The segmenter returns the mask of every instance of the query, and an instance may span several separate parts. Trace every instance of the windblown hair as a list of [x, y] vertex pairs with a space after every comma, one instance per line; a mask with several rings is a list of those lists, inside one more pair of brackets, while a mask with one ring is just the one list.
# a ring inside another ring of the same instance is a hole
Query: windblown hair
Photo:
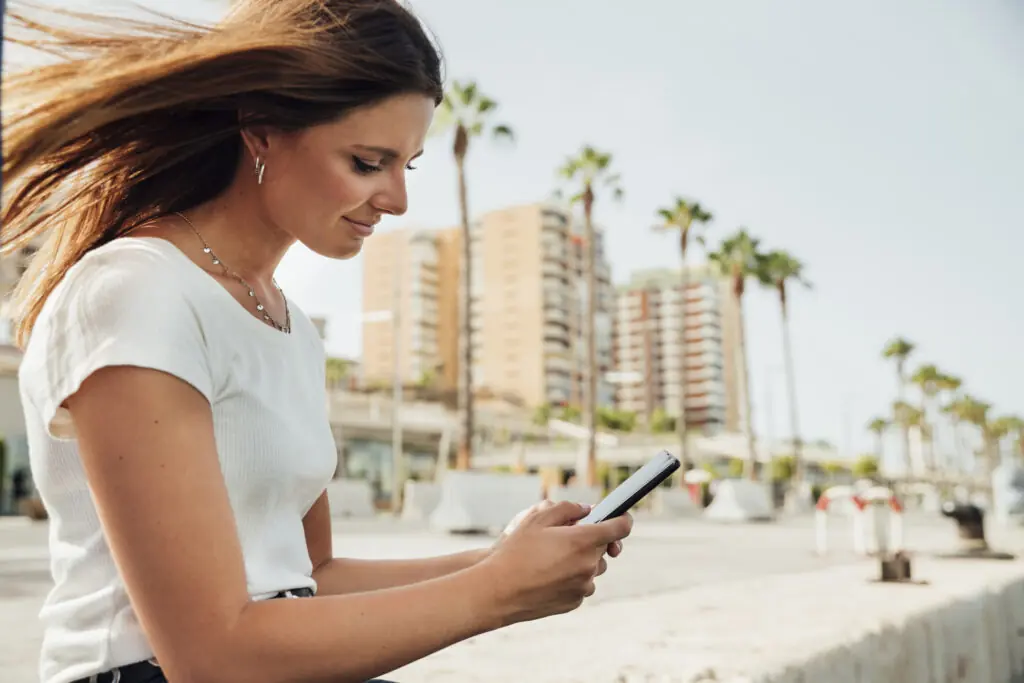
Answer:
[[14, 7], [8, 13], [6, 41], [57, 57], [43, 66], [5, 75], [3, 85], [3, 205], [0, 217], [0, 257], [45, 239], [11, 299], [18, 345], [25, 345], [46, 298], [82, 255], [159, 216], [191, 208], [221, 194], [233, 180], [243, 154], [241, 130], [260, 124], [291, 132], [338, 119], [353, 110], [398, 94], [423, 93], [440, 103], [443, 90], [440, 55], [416, 18], [396, 0], [236, 0], [227, 18], [211, 28], [167, 19], [146, 22], [45, 9], [52, 17], [73, 19], [74, 28], [63, 28]]

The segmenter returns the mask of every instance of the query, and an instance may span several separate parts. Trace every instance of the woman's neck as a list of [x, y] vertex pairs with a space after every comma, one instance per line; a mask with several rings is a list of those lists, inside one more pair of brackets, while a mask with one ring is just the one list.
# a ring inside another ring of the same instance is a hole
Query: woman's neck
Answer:
[[294, 238], [275, 227], [263, 213], [252, 189], [241, 187], [236, 182], [223, 195], [184, 213], [194, 228], [226, 267], [248, 280], [268, 284], [272, 281], [278, 265], [294, 242]]

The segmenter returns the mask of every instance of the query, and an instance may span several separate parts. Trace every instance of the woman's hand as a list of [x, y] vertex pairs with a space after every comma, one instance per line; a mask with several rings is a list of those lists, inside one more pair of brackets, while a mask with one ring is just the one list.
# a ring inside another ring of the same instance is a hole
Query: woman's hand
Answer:
[[594, 579], [606, 570], [604, 555], [630, 533], [633, 519], [628, 514], [598, 524], [576, 525], [589, 511], [589, 507], [567, 502], [555, 503], [537, 504], [518, 517], [518, 521], [495, 546], [490, 556], [477, 566], [489, 573], [494, 593], [494, 605], [504, 625], [568, 612], [576, 608], [596, 590]]
[[[503, 541], [519, 524], [526, 516], [537, 511], [549, 508], [556, 504], [551, 501], [546, 499], [526, 509], [516, 515], [508, 524], [500, 535], [492, 548], [491, 552], [499, 546]], [[608, 556], [614, 558], [619, 556], [623, 549], [622, 541], [616, 541], [608, 545], [607, 550]], [[578, 504], [585, 509], [584, 516], [589, 512], [592, 506], [584, 504]]]

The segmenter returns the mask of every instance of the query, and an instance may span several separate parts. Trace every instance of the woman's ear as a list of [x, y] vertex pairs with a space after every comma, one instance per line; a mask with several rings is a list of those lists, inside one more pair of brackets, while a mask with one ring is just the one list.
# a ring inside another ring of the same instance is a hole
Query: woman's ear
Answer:
[[271, 132], [268, 126], [253, 126], [251, 127], [243, 128], [241, 132], [243, 143], [248, 150], [253, 160], [260, 159], [266, 160], [270, 145]]

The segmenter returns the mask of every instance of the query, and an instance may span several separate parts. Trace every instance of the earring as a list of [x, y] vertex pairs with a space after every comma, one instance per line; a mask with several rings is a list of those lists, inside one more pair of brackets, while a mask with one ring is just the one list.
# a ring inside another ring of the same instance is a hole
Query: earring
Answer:
[[262, 185], [266, 165], [264, 161], [258, 156], [255, 163], [255, 172], [257, 179], [258, 184]]

